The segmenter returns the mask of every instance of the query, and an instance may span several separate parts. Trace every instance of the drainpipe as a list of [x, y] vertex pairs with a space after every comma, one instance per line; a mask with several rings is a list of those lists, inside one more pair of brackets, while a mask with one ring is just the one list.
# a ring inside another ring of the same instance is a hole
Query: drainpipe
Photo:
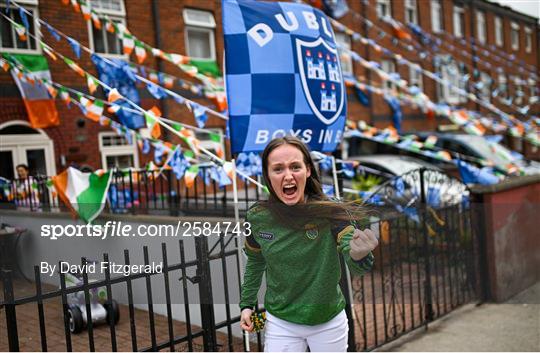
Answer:
[[[472, 42], [473, 69], [472, 77], [474, 78], [474, 71], [478, 71], [479, 73], [479, 77], [481, 80], [481, 75], [477, 68], [477, 63], [474, 59], [477, 55], [476, 48], [477, 40], [476, 42], [475, 23], [474, 19], [475, 17], [475, 10], [474, 1], [476, 0], [471, 0], [469, 8], [470, 8], [470, 23]], [[480, 113], [480, 106], [477, 100], [475, 103], [475, 110]], [[479, 90], [475, 87], [473, 87], [474, 92], [477, 97], [479, 96]]]
[[[368, 27], [366, 22], [367, 18], [367, 14], [368, 0], [362, 2], [362, 17], [364, 18], [363, 25], [363, 34], [365, 38], [368, 38]], [[374, 124], [374, 120], [373, 113], [374, 115], [373, 106], [373, 96], [370, 90], [368, 90], [369, 106], [370, 117], [369, 124], [372, 125]], [[365, 58], [369, 63], [370, 59], [370, 46], [365, 44]], [[367, 70], [367, 77], [368, 85], [372, 86], [372, 75], [371, 70]]]

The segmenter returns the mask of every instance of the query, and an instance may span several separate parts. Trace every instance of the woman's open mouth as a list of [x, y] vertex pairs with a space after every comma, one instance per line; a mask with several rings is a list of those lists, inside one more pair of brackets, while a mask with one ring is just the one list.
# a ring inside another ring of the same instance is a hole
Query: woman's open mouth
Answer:
[[283, 193], [288, 196], [291, 196], [295, 194], [297, 190], [297, 186], [295, 185], [289, 184], [291, 185], [285, 185], [282, 189]]

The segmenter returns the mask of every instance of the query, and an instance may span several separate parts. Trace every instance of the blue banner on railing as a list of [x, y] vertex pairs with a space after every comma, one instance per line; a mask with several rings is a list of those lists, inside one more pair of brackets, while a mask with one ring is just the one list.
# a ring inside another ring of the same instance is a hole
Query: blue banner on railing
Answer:
[[324, 13], [309, 6], [300, 4], [241, 0], [223, 0], [223, 21], [225, 40], [226, 80], [229, 108], [232, 152], [260, 152], [272, 138], [286, 135], [296, 135], [309, 145], [313, 150], [326, 152], [333, 151], [342, 139], [347, 107], [345, 86], [343, 82], [340, 62], [331, 25]]

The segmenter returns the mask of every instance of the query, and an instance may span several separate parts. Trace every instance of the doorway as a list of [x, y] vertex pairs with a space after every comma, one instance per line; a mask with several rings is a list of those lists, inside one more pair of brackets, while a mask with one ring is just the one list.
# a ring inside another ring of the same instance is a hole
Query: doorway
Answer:
[[32, 176], [49, 176], [57, 174], [54, 161], [54, 152], [53, 141], [40, 129], [35, 129], [31, 128], [29, 123], [24, 121], [11, 121], [0, 125], [0, 177], [12, 180], [17, 178], [16, 166], [20, 164], [26, 164], [29, 168], [29, 174]]

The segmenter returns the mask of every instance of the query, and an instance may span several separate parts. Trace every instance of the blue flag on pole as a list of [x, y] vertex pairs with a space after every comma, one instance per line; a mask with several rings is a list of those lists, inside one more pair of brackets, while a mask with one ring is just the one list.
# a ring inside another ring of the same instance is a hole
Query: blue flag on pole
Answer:
[[287, 135], [296, 135], [309, 145], [312, 150], [327, 152], [335, 150], [342, 137], [347, 111], [346, 93], [339, 58], [331, 25], [324, 13], [309, 6], [300, 4], [241, 0], [223, 0], [223, 21], [225, 42], [226, 74], [232, 152], [261, 152], [272, 138]]

